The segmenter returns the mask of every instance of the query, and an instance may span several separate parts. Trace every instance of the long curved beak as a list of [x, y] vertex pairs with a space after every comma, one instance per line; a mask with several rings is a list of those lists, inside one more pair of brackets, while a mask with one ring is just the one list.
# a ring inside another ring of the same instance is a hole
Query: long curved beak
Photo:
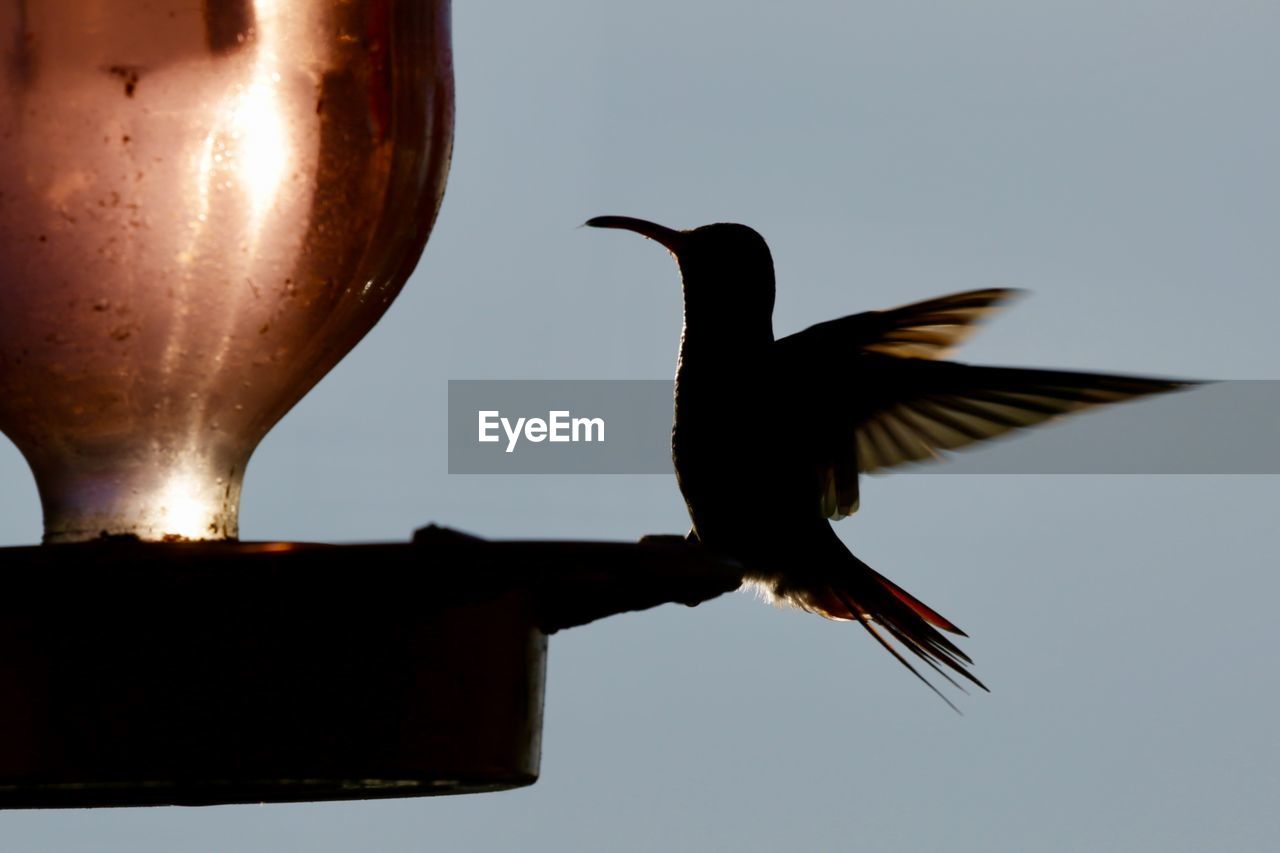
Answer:
[[599, 216], [588, 220], [585, 225], [590, 227], [611, 228], [627, 230], [640, 234], [659, 243], [677, 255], [685, 240], [685, 236], [682, 232], [651, 222], [637, 218], [621, 216]]

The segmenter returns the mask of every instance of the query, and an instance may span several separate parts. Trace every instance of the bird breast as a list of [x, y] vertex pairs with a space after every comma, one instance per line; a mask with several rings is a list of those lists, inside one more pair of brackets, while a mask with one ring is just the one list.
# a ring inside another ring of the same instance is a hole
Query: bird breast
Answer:
[[731, 518], [734, 528], [743, 523], [743, 513], [763, 504], [756, 493], [762, 488], [761, 463], [767, 456], [769, 417], [767, 388], [771, 385], [760, 353], [747, 349], [735, 349], [725, 344], [704, 348], [684, 335], [676, 376], [672, 438], [672, 456], [679, 485], [699, 534], [706, 540], [705, 531], [723, 527]]

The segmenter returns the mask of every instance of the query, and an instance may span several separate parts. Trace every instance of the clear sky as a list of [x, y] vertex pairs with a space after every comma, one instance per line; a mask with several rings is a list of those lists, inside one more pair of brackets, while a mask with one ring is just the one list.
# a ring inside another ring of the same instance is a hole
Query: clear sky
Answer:
[[[268, 436], [249, 468], [241, 518], [245, 539], [398, 540], [429, 520], [494, 537], [630, 538], [688, 527], [671, 477], [448, 477], [444, 397], [448, 378], [665, 378], [673, 372], [680, 306], [676, 268], [663, 252], [634, 237], [575, 228], [592, 214], [629, 213], [681, 228], [726, 219], [754, 225], [771, 242], [779, 274], [777, 329], [783, 333], [845, 313], [970, 288], [1009, 284], [1034, 291], [965, 349], [973, 361], [1240, 379], [1280, 379], [1280, 173], [1279, 6], [1272, 2], [832, 2], [745, 3], [740, 0], [500, 0], [456, 5], [458, 121], [454, 166], [441, 218], [420, 267], [381, 325]], [[478, 797], [263, 807], [0, 813], [0, 848], [26, 853], [99, 851], [636, 850], [1260, 851], [1273, 849], [1280, 826], [1280, 678], [1272, 649], [1279, 584], [1273, 554], [1280, 481], [1273, 477], [907, 476], [875, 478], [863, 488], [863, 511], [837, 528], [858, 555], [964, 626], [988, 695], [960, 698], [966, 717], [953, 715], [854, 627], [771, 609], [741, 593], [693, 610], [671, 606], [574, 630], [551, 640], [542, 781], [527, 790]], [[38, 541], [39, 509], [32, 481], [15, 449], [0, 447], [0, 544]]]

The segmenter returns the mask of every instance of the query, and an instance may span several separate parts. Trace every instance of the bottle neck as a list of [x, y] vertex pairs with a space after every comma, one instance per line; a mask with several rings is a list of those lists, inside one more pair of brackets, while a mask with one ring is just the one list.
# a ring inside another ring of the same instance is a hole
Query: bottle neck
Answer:
[[44, 544], [61, 544], [122, 535], [145, 541], [222, 540], [238, 538], [238, 509], [247, 456], [228, 449], [201, 448], [184, 451], [167, 451], [156, 448], [122, 458], [114, 454], [109, 458], [79, 457], [74, 468], [39, 458], [31, 460], [44, 512]]

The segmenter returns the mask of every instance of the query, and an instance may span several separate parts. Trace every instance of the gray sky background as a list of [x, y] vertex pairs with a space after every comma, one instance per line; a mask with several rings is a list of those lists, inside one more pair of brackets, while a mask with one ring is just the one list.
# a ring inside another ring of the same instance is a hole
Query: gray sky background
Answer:
[[[454, 167], [441, 219], [418, 271], [384, 321], [265, 441], [249, 469], [241, 518], [244, 537], [342, 541], [400, 539], [430, 520], [487, 535], [628, 539], [687, 527], [674, 481], [666, 477], [448, 477], [445, 468], [447, 378], [665, 378], [673, 369], [680, 316], [677, 270], [660, 249], [632, 236], [574, 228], [592, 214], [629, 213], [683, 228], [721, 219], [750, 223], [770, 240], [779, 271], [778, 332], [843, 314], [973, 287], [1012, 284], [1035, 292], [973, 340], [964, 356], [975, 361], [1242, 379], [1279, 379], [1280, 116], [1275, 107], [1280, 9], [1274, 2], [795, 2], [546, 0], [460, 3], [454, 12], [459, 111]], [[693, 610], [671, 607], [610, 620], [552, 638], [542, 781], [526, 790], [468, 798], [268, 807], [0, 813], [0, 847], [15, 851], [675, 850], [1264, 851], [1280, 832], [1280, 683], [1272, 650], [1279, 585], [1273, 553], [1280, 482], [1274, 477], [895, 476], [868, 483], [860, 514], [837, 528], [859, 555], [962, 625], [990, 696], [962, 697], [963, 719], [950, 712], [853, 627], [768, 608], [741, 593]], [[36, 491], [17, 452], [0, 447], [0, 543], [30, 543], [40, 536]]]

